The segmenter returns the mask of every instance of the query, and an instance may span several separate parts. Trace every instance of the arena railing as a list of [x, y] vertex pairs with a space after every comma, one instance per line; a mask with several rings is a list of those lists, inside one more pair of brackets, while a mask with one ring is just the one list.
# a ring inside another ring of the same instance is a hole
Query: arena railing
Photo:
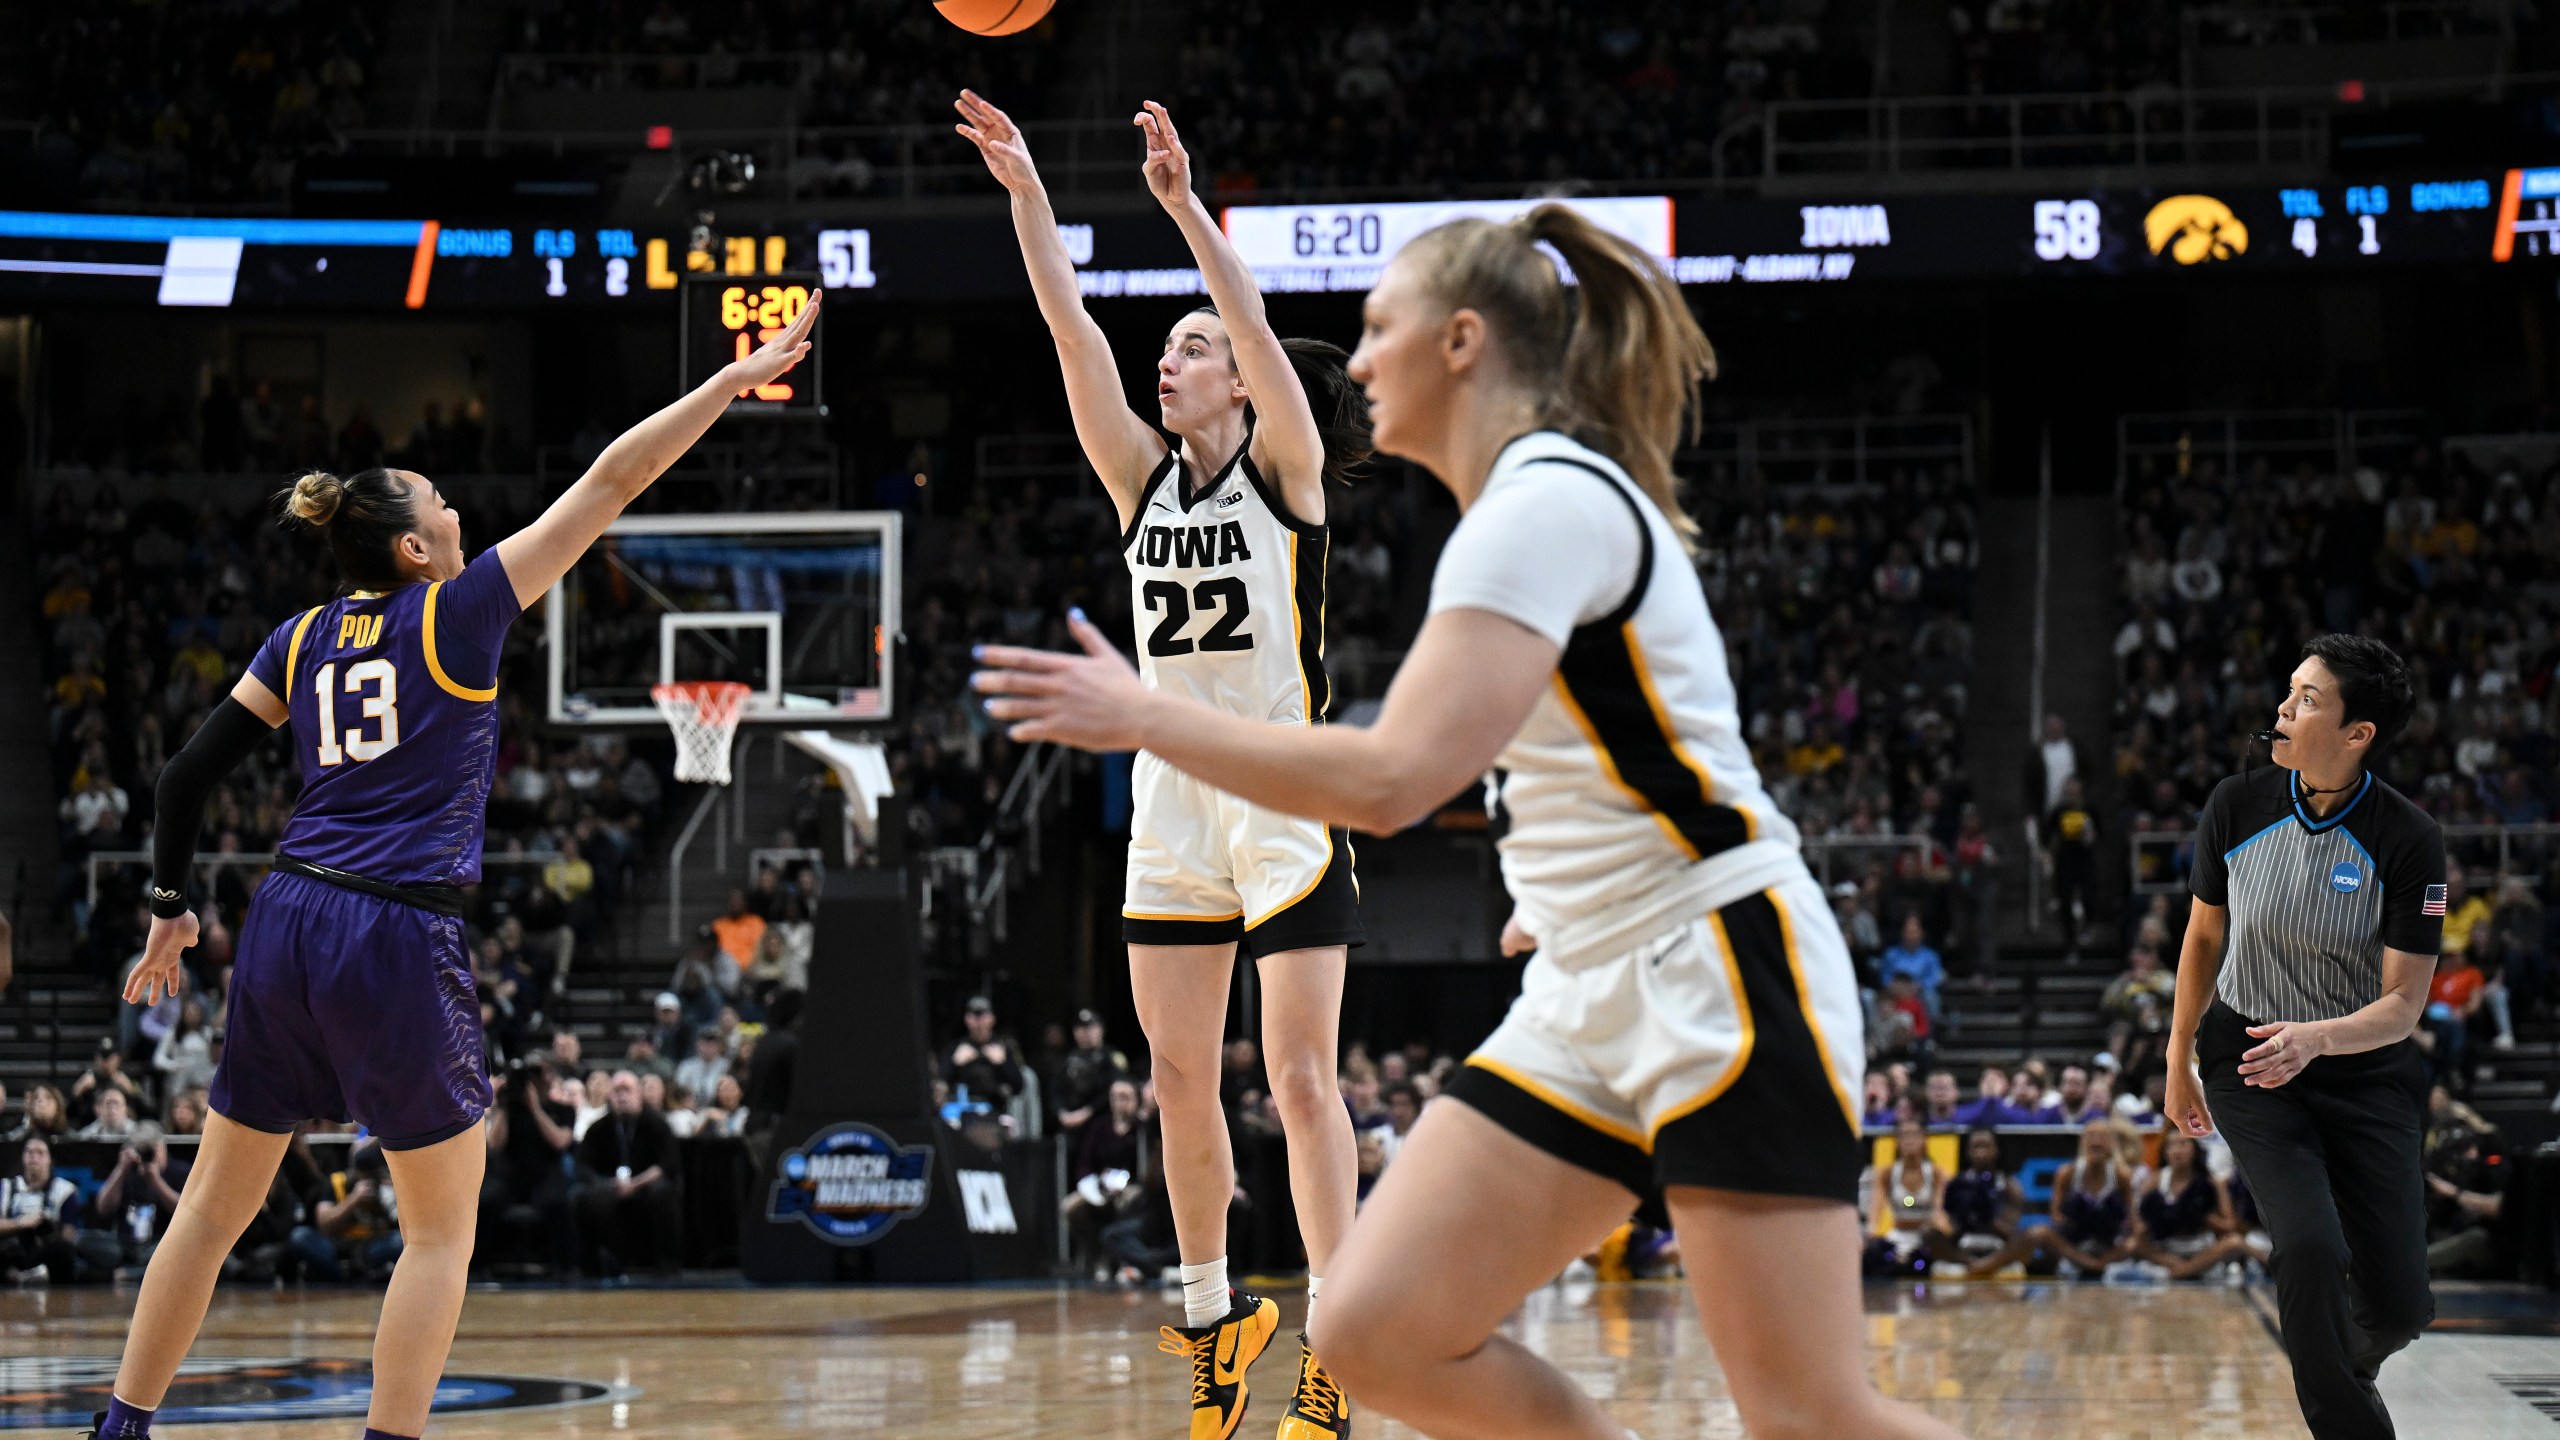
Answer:
[[2182, 470], [2195, 461], [2215, 461], [2225, 476], [2236, 479], [2261, 460], [2278, 473], [2308, 462], [2330, 475], [2350, 475], [2363, 464], [2395, 462], [2426, 440], [2431, 416], [2421, 409], [2342, 410], [2294, 410], [2169, 412], [2124, 414], [2118, 418], [2116, 492], [2120, 501], [2141, 460], [2167, 461]]
[[1975, 450], [1971, 417], [1959, 413], [1900, 416], [1793, 417], [1703, 424], [1696, 441], [1676, 457], [1679, 466], [1724, 465], [1737, 477], [1758, 476], [1775, 485], [1838, 489], [1880, 482], [1887, 471], [1906, 465], [1955, 465], [1969, 481], [1974, 474]]
[[[2518, 825], [2467, 823], [2440, 825], [2449, 852], [2460, 863], [2485, 862], [2488, 855], [2495, 853], [2495, 881], [2515, 878], [2538, 888], [2541, 868], [2560, 843], [2560, 823], [2548, 822]], [[2189, 872], [2177, 864], [2177, 853], [2192, 846], [2196, 834], [2194, 830], [2154, 831], [2131, 834], [2127, 845], [2129, 893], [2140, 896], [2186, 893]], [[2144, 873], [2144, 851], [2167, 851], [2155, 861], [2157, 873], [2148, 879]], [[2487, 879], [2473, 884], [2474, 892], [2486, 892], [2493, 882]]]

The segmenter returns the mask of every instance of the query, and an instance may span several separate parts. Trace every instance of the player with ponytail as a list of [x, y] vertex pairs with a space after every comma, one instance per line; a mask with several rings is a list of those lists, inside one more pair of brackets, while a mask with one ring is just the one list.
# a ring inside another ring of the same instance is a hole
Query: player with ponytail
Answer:
[[373, 1362], [366, 1440], [402, 1440], [422, 1433], [463, 1302], [488, 1144], [481, 1125], [492, 1099], [463, 924], [462, 888], [479, 881], [487, 794], [496, 768], [498, 656], [508, 629], [657, 477], [698, 440], [740, 390], [772, 381], [803, 357], [819, 308], [814, 298], [797, 322], [772, 342], [625, 433], [536, 522], [466, 560], [459, 514], [427, 476], [404, 470], [303, 474], [279, 497], [287, 518], [326, 539], [343, 579], [339, 596], [280, 625], [227, 697], [168, 762], [157, 785], [149, 936], [123, 991], [127, 1004], [150, 1005], [181, 986], [180, 956], [200, 934], [190, 901], [194, 851], [208, 797], [231, 771], [284, 728], [303, 782], [276, 856], [239, 929], [223, 1059], [212, 1080], [202, 1141], [176, 1213], [146, 1268], [100, 1438], [141, 1440], [194, 1340], [224, 1258], [261, 1206], [295, 1129], [309, 1121], [360, 1122], [383, 1151], [396, 1193], [403, 1248], [384, 1297]]
[[1365, 389], [1377, 448], [1432, 470], [1463, 511], [1436, 567], [1428, 616], [1371, 726], [1300, 730], [1253, 723], [1145, 686], [1089, 624], [1078, 656], [986, 646], [976, 684], [1015, 737], [1107, 750], [1143, 747], [1185, 773], [1262, 806], [1386, 834], [1418, 822], [1479, 778], [1505, 827], [1499, 846], [1514, 913], [1502, 936], [1505, 953], [1532, 952], [1514, 1008], [1426, 1111], [1336, 1255], [1312, 1340], [1353, 1396], [1430, 1434], [1622, 1440], [1627, 1432], [1565, 1374], [1498, 1330], [1519, 1305], [1659, 1189], [1680, 1237], [1683, 1264], [1745, 1430], [1763, 1436], [1944, 1437], [1954, 1432], [1873, 1390], [1856, 1261], [1862, 1018], [1851, 960], [1789, 821], [1765, 793], [1746, 742], [1721, 639], [1687, 552], [1695, 531], [1679, 507], [1672, 460], [1715, 355], [1671, 279], [1649, 255], [1555, 203], [1504, 223], [1464, 219], [1420, 235], [1395, 256], [1365, 303], [1363, 338], [1348, 371]]

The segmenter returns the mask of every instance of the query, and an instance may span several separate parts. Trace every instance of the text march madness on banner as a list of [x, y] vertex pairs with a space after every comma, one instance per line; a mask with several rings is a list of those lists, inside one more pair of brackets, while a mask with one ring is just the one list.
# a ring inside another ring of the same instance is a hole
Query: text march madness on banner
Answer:
[[922, 1213], [931, 1199], [933, 1147], [900, 1145], [872, 1126], [848, 1123], [825, 1128], [781, 1157], [766, 1213], [769, 1221], [799, 1220], [823, 1238], [838, 1244], [866, 1244], [884, 1234], [900, 1220]]

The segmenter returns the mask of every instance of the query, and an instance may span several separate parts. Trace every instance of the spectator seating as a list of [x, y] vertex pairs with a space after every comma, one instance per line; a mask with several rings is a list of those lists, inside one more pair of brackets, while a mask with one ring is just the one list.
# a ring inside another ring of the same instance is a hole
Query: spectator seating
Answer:
[[363, 124], [369, 68], [375, 63], [376, 35], [362, 0], [287, 0], [278, 4], [78, 5], [37, 9], [30, 75], [39, 123], [30, 159], [32, 190], [51, 199], [105, 207], [273, 204], [285, 199], [297, 159], [332, 146], [340, 133]]

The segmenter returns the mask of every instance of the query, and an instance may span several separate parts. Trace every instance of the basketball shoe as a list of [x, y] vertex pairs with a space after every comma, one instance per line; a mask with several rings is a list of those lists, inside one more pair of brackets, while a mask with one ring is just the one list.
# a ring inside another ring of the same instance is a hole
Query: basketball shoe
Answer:
[[1197, 1328], [1162, 1326], [1159, 1350], [1188, 1357], [1191, 1367], [1191, 1419], [1188, 1440], [1230, 1440], [1241, 1421], [1247, 1403], [1246, 1370], [1263, 1351], [1277, 1327], [1277, 1303], [1237, 1291], [1229, 1314], [1214, 1324]]
[[1351, 1431], [1348, 1401], [1321, 1365], [1301, 1331], [1301, 1358], [1295, 1392], [1278, 1428], [1277, 1440], [1345, 1440]]

